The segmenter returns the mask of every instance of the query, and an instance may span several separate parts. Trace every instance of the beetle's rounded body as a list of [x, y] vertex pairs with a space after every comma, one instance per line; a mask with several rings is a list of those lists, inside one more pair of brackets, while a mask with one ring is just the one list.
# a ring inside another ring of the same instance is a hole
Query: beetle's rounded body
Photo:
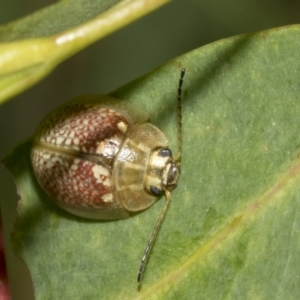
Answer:
[[125, 102], [105, 96], [95, 95], [88, 95], [76, 98], [59, 107], [47, 116], [38, 128], [35, 135], [31, 155], [33, 168], [37, 179], [42, 187], [61, 208], [75, 215], [86, 218], [105, 220], [123, 219], [130, 217], [130, 212], [139, 211], [147, 208], [153, 204], [158, 196], [166, 190], [171, 190], [176, 187], [179, 174], [179, 164], [173, 161], [171, 152], [167, 147], [167, 140], [162, 132], [150, 123], [145, 123], [149, 115], [143, 110]]
[[129, 103], [105, 96], [95, 95], [87, 95], [70, 100], [50, 113], [40, 124], [34, 136], [31, 157], [33, 169], [37, 179], [41, 186], [60, 207], [73, 214], [85, 218], [103, 220], [115, 220], [128, 218], [131, 212], [141, 211], [152, 205], [160, 194], [164, 193], [166, 197], [166, 203], [150, 237], [140, 264], [137, 280], [141, 283], [143, 271], [149, 254], [166, 213], [171, 200], [170, 192], [176, 187], [179, 175], [179, 162], [182, 148], [181, 115], [181, 97], [183, 78], [186, 70], [182, 68], [178, 88], [177, 106], [178, 124], [178, 152], [174, 159], [170, 150], [167, 146], [167, 140], [162, 132], [152, 124], [146, 122], [149, 116], [145, 111]]

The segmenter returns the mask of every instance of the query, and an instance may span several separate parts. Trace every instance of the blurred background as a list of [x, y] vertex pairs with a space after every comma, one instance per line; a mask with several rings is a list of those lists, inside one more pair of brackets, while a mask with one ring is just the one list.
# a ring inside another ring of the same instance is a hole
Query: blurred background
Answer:
[[[92, 93], [106, 94], [152, 70], [165, 62], [194, 49], [217, 40], [239, 34], [253, 32], [300, 22], [300, 0], [229, 0], [225, 1], [217, 0], [204, 1], [196, 0], [175, 0], [171, 3], [93, 45], [65, 61], [44, 80], [22, 94], [9, 101], [0, 107], [0, 158], [16, 145], [32, 135], [38, 124], [48, 112], [67, 99], [83, 94]], [[18, 198], [14, 184], [9, 173], [0, 164], [0, 197], [2, 209], [11, 213], [1, 216], [4, 224], [5, 244], [9, 280], [13, 300], [34, 300], [33, 292], [29, 275], [25, 266], [11, 251], [10, 238], [16, 215], [16, 209]], [[55, 2], [47, 0], [42, 1], [28, 0], [1, 0], [0, 26], [25, 16]]]

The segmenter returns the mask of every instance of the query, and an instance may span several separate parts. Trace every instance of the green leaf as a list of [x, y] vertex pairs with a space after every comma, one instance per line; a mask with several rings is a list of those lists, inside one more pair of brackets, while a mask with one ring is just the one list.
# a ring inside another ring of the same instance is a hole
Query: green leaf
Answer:
[[111, 222], [93, 222], [74, 217], [57, 208], [45, 194], [35, 181], [30, 164], [30, 141], [19, 146], [5, 159], [5, 163], [15, 177], [21, 197], [18, 218], [13, 236], [14, 249], [27, 264], [33, 277], [36, 299], [265, 299], [300, 299], [300, 176], [299, 146], [300, 108], [300, 26], [290, 26], [268, 31], [225, 39], [198, 49], [175, 59], [147, 75], [114, 92], [114, 96], [128, 100], [150, 112], [152, 122], [163, 130], [170, 141], [171, 149], [176, 149], [176, 93], [181, 68], [185, 67], [187, 71], [183, 87], [183, 145], [182, 172], [178, 188], [172, 194], [172, 202], [147, 264], [141, 291], [137, 291], [136, 276], [140, 260], [149, 235], [164, 204], [163, 198], [149, 209], [126, 220]]
[[31, 86], [44, 77], [50, 72], [61, 62], [86, 47], [109, 34], [157, 8], [170, 0], [126, 0], [122, 1], [114, 0], [99, 0], [95, 1], [81, 0], [65, 0], [40, 11], [30, 16], [0, 28], [0, 103], [9, 98], [23, 91]]

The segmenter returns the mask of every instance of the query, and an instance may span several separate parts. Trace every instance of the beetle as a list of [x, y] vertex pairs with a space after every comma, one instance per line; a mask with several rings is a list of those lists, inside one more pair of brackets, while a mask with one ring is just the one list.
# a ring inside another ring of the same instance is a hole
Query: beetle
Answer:
[[167, 200], [147, 245], [140, 266], [138, 274], [138, 282], [140, 283], [147, 258], [165, 215], [171, 199], [171, 191], [177, 186], [180, 170], [180, 159], [182, 150], [181, 115], [181, 93], [185, 69], [182, 69], [178, 88], [178, 153], [173, 157], [166, 138], [162, 131], [150, 123], [146, 122], [149, 118], [148, 113], [144, 110], [126, 102], [106, 96], [96, 95], [81, 96], [70, 100], [53, 111], [42, 121], [35, 132], [31, 154], [31, 160], [35, 176], [40, 185], [56, 204], [69, 213], [83, 218], [103, 220], [118, 220], [130, 217], [130, 213], [146, 209], [152, 205], [160, 195], [165, 194]]

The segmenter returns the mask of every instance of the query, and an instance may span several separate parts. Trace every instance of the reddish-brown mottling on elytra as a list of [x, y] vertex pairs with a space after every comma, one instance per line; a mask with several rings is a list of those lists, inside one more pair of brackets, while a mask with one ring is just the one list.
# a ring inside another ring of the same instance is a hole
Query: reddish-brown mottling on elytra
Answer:
[[[38, 147], [32, 151], [32, 159], [36, 176], [39, 182], [51, 197], [64, 204], [69, 204], [88, 207], [104, 206], [109, 205], [109, 197], [105, 199], [102, 197], [112, 192], [111, 174], [112, 160], [125, 134], [122, 130], [125, 127], [119, 125], [124, 123], [126, 129], [129, 122], [121, 114], [114, 110], [95, 106], [85, 105], [81, 103], [76, 103], [71, 105], [59, 113], [51, 115], [42, 125], [39, 129], [36, 135], [36, 142], [41, 143], [43, 147]], [[101, 161], [101, 155], [105, 154], [107, 158], [105, 162], [107, 165], [95, 164], [95, 162], [88, 161], [88, 156], [82, 157], [81, 153], [86, 154], [99, 155], [99, 161]], [[60, 147], [57, 152], [47, 148], [48, 146], [55, 147]], [[69, 152], [64, 153], [64, 149]]]
[[83, 152], [94, 153], [99, 142], [112, 137], [121, 137], [124, 133], [116, 126], [121, 122], [128, 123], [124, 116], [111, 109], [104, 108], [100, 108], [96, 106], [86, 106], [80, 103], [76, 103], [68, 108], [67, 111], [60, 115], [58, 114], [52, 114], [52, 116], [47, 122], [37, 135], [40, 139], [40, 141], [55, 146], [65, 147], [68, 148]]
[[[102, 197], [105, 194], [111, 192], [110, 180], [108, 180], [108, 176], [101, 174], [100, 178], [96, 178], [93, 173], [92, 168], [94, 167], [94, 163], [80, 159], [75, 159], [72, 157], [65, 156], [63, 157], [59, 154], [49, 152], [50, 155], [50, 159], [36, 164], [36, 175], [39, 181], [52, 197], [66, 203], [87, 206], [95, 206], [104, 204]], [[41, 160], [46, 151], [45, 150], [41, 151], [36, 150], [33, 158], [35, 162]], [[76, 164], [77, 168], [72, 167]], [[53, 161], [50, 165], [49, 161]]]

